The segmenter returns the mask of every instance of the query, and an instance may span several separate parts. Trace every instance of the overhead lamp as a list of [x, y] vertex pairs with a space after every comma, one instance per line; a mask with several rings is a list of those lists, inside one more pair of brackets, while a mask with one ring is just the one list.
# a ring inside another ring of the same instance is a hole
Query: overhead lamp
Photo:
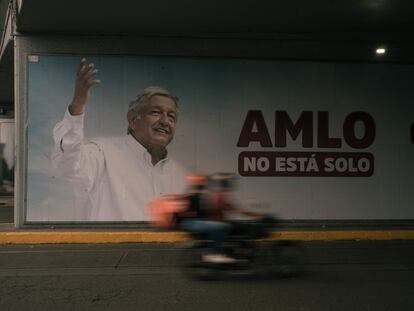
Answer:
[[386, 53], [386, 49], [384, 47], [380, 47], [376, 49], [376, 54], [378, 55], [382, 55]]

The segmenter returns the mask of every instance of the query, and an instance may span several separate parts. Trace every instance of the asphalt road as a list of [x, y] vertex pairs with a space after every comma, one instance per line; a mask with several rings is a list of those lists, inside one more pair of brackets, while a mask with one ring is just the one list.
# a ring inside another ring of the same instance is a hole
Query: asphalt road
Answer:
[[190, 280], [184, 276], [179, 268], [179, 255], [183, 245], [177, 244], [74, 245], [45, 245], [41, 246], [11, 245], [0, 246], [0, 310], [42, 310], [182, 310], [274, 310], [299, 311], [322, 310], [331, 311], [344, 310], [348, 311], [371, 310], [414, 311], [414, 241], [372, 242], [362, 241], [358, 242], [311, 242], [306, 244], [310, 258], [309, 272], [303, 276], [291, 279], [258, 279], [233, 277], [218, 281], [204, 282]]

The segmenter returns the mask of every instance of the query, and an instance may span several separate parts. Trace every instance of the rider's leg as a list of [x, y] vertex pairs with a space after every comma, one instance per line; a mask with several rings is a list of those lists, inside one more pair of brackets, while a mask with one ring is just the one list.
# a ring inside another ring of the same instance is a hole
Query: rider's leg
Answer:
[[228, 223], [215, 221], [192, 219], [187, 219], [183, 224], [184, 229], [194, 233], [200, 233], [206, 236], [206, 239], [213, 241], [210, 248], [211, 254], [206, 256], [207, 261], [226, 263], [230, 263], [235, 261], [234, 259], [225, 255], [223, 251], [222, 244], [227, 238], [232, 228], [232, 225]]

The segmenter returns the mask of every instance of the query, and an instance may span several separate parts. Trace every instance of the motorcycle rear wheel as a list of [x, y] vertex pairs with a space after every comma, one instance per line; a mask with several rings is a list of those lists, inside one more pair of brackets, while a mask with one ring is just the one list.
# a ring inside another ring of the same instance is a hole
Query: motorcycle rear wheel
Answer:
[[213, 267], [213, 268], [203, 261], [203, 256], [208, 253], [209, 250], [206, 243], [198, 243], [190, 247], [183, 249], [181, 260], [181, 264], [183, 271], [184, 275], [191, 279], [196, 280], [206, 281], [217, 280], [220, 275], [220, 271], [219, 271]]

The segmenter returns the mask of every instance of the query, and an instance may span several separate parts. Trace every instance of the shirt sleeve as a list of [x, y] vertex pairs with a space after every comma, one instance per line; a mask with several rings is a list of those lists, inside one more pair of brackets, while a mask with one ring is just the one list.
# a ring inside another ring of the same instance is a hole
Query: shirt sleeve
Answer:
[[93, 142], [84, 144], [84, 114], [77, 116], [71, 115], [67, 109], [63, 120], [55, 125], [53, 130], [54, 148], [52, 155], [52, 163], [57, 172], [57, 175], [80, 185], [87, 191], [89, 191], [96, 186], [98, 180], [104, 169], [104, 154], [99, 145]]

